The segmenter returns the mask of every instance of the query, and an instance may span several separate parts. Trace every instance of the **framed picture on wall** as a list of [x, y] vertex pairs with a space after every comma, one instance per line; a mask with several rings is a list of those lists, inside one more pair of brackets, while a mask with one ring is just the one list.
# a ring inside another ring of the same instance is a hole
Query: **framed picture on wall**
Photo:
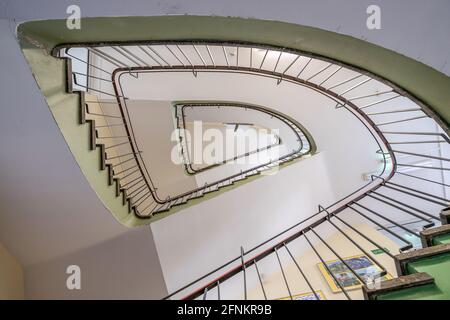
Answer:
[[[340, 260], [333, 260], [325, 262], [328, 268], [346, 291], [361, 288], [362, 284], [352, 271]], [[353, 257], [344, 258], [344, 260], [362, 279], [367, 280], [375, 278], [382, 270], [376, 265], [365, 255], [351, 256]], [[333, 293], [342, 292], [338, 284], [327, 270], [323, 263], [317, 263], [318, 267], [331, 289]], [[381, 281], [392, 279], [391, 275], [387, 274], [381, 278]]]
[[[315, 291], [319, 299], [317, 299], [316, 295], [312, 292], [305, 293], [301, 294], [293, 295], [292, 298], [294, 300], [326, 300], [326, 298], [322, 291], [319, 290]], [[291, 297], [289, 296], [287, 297], [285, 297], [277, 299], [278, 300], [291, 300]]]

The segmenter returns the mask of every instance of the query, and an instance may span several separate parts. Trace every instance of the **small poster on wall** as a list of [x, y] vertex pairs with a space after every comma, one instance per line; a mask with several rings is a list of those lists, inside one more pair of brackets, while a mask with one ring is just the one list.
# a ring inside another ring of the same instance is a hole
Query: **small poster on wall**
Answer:
[[[322, 291], [318, 290], [314, 292], [317, 294], [315, 294], [312, 292], [305, 293], [301, 294], [294, 295], [292, 296], [292, 300], [326, 300], [326, 298]], [[291, 300], [291, 299], [290, 295], [289, 297], [284, 297], [276, 300]]]
[[[340, 260], [326, 261], [327, 267], [345, 290], [351, 290], [361, 288], [362, 284], [353, 272]], [[363, 279], [366, 281], [374, 278], [383, 271], [376, 265], [365, 255], [359, 255], [350, 257], [344, 259], [345, 263]], [[335, 293], [342, 291], [323, 263], [317, 263], [318, 267], [331, 289]], [[381, 278], [381, 281], [392, 279], [391, 275], [387, 274]]]

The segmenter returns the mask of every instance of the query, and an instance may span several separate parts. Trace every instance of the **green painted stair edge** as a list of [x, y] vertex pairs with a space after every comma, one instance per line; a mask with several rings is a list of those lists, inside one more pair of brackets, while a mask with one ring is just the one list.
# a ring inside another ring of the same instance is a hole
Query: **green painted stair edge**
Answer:
[[417, 274], [426, 274], [434, 279], [434, 283], [420, 284], [405, 288], [375, 295], [377, 300], [450, 300], [450, 252], [445, 252], [443, 253], [422, 258], [417, 258], [413, 261], [405, 263], [404, 271], [406, 277]]
[[381, 296], [380, 299], [390, 300], [407, 299], [438, 300], [450, 300], [450, 245], [437, 245], [400, 254], [395, 257], [397, 273], [401, 276], [409, 276], [421, 273], [425, 273], [434, 279], [434, 283], [391, 292]]
[[[100, 176], [89, 162], [97, 163], [95, 156], [86, 149], [85, 141], [88, 137], [80, 126], [75, 122], [71, 124], [63, 113], [63, 106], [70, 104], [71, 114], [79, 107], [79, 96], [65, 93], [65, 61], [53, 59], [50, 55], [55, 46], [66, 43], [118, 42], [142, 40], [192, 40], [199, 39], [217, 41], [240, 41], [258, 43], [291, 48], [343, 62], [391, 81], [432, 108], [441, 117], [443, 126], [447, 129], [450, 116], [450, 78], [423, 64], [388, 50], [354, 38], [314, 28], [280, 22], [226, 17], [184, 16], [154, 17], [128, 17], [82, 18], [82, 28], [78, 30], [70, 30], [66, 28], [66, 20], [49, 20], [26, 22], [20, 25], [17, 31], [22, 50], [58, 124], [71, 150], [91, 185], [105, 205], [120, 222], [128, 226], [134, 226], [149, 223], [226, 191], [259, 177], [255, 176], [207, 195], [201, 199], [190, 200], [187, 204], [178, 206], [149, 220], [138, 219], [124, 208], [119, 198], [114, 199], [114, 187], [107, 184], [108, 175], [106, 170]], [[70, 132], [79, 134], [70, 138]], [[50, 69], [57, 76], [53, 77]], [[283, 167], [293, 162], [281, 165]]]
[[[447, 234], [443, 235], [437, 236], [433, 238], [433, 243], [434, 245], [445, 244], [450, 244], [450, 234]], [[450, 270], [449, 271], [450, 273]]]
[[450, 243], [449, 241], [450, 237], [450, 226], [449, 224], [445, 224], [440, 226], [426, 229], [420, 232], [421, 241], [422, 245], [423, 248], [441, 244]]
[[[414, 273], [416, 274], [407, 275], [384, 281], [372, 286], [364, 285], [362, 289], [364, 298], [367, 300], [402, 300], [405, 296], [412, 297], [412, 296], [417, 297], [417, 293], [428, 291], [434, 286], [434, 278], [426, 273]], [[422, 297], [422, 293], [418, 296]]]
[[434, 256], [414, 261], [407, 264], [407, 272], [410, 274], [420, 272], [425, 272], [432, 276], [435, 280], [435, 284], [433, 288], [430, 289], [425, 298], [427, 299], [450, 300], [450, 252], [447, 252]]

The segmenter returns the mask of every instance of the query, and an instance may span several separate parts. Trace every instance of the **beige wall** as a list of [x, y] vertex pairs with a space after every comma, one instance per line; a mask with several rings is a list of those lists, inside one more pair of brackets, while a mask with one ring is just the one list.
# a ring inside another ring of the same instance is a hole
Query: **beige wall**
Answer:
[[17, 260], [12, 256], [4, 246], [0, 242], [0, 300], [13, 299], [24, 299], [24, 292], [23, 271], [21, 266]]

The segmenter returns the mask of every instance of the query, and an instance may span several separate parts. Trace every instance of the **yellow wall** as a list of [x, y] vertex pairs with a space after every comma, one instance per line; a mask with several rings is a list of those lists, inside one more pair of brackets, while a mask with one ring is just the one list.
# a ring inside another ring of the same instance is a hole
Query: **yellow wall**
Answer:
[[0, 300], [13, 299], [24, 299], [24, 287], [23, 270], [21, 266], [17, 260], [10, 254], [4, 246], [0, 242]]

